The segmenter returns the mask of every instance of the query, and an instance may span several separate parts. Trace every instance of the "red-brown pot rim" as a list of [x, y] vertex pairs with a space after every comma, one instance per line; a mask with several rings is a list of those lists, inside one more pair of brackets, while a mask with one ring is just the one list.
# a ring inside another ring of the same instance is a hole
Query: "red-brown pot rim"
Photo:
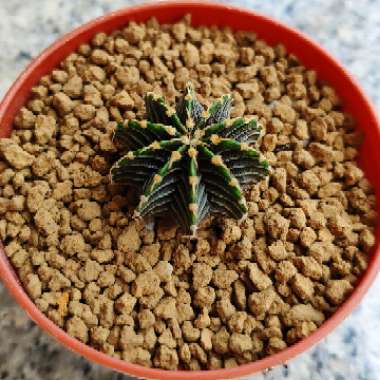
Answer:
[[[248, 10], [216, 3], [189, 1], [169, 2], [150, 3], [113, 12], [89, 22], [62, 37], [49, 47], [26, 68], [6, 94], [0, 106], [0, 137], [10, 133], [14, 116], [27, 99], [30, 88], [36, 83], [41, 76], [51, 71], [57, 63], [74, 50], [79, 44], [89, 40], [95, 33], [102, 31], [108, 32], [122, 26], [130, 20], [145, 20], [148, 15], [166, 21], [172, 21], [187, 13], [192, 13], [196, 23], [229, 25], [239, 29], [252, 29], [270, 43], [281, 42], [292, 52], [296, 54], [307, 67], [315, 68], [320, 76], [331, 83], [351, 111], [353, 106], [360, 109], [353, 114], [361, 126], [365, 121], [367, 132], [371, 130], [370, 135], [380, 144], [380, 132], [379, 123], [373, 106], [364, 93], [359, 85], [335, 59], [315, 42], [298, 31], [268, 17]], [[144, 367], [113, 358], [90, 347], [73, 338], [47, 318], [35, 305], [26, 294], [6, 256], [4, 250], [0, 247], [0, 276], [4, 284], [17, 302], [38, 325], [66, 347], [90, 360], [114, 370], [141, 378], [173, 380], [177, 379], [198, 380], [237, 378], [253, 374], [284, 363], [310, 348], [324, 337], [343, 321], [359, 303], [373, 281], [380, 267], [379, 229], [376, 229], [377, 243], [373, 250], [369, 266], [351, 295], [337, 311], [317, 330], [308, 337], [276, 354], [251, 363], [228, 369], [201, 371], [169, 371]], [[373, 169], [370, 177], [376, 188], [380, 189], [379, 171]], [[380, 153], [374, 153], [379, 161]]]

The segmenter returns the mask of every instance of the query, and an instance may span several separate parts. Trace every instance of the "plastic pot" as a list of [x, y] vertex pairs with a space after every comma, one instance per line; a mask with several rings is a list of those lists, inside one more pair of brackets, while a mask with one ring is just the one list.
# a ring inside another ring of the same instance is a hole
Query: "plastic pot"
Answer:
[[[359, 161], [367, 176], [375, 187], [379, 206], [380, 174], [380, 133], [379, 122], [372, 105], [358, 84], [336, 60], [317, 44], [299, 32], [274, 20], [247, 10], [214, 3], [186, 2], [159, 2], [125, 9], [108, 14], [86, 24], [61, 38], [47, 49], [29, 65], [12, 86], [0, 105], [0, 136], [4, 137], [10, 134], [14, 117], [27, 100], [31, 87], [37, 83], [42, 76], [52, 71], [67, 55], [76, 50], [79, 45], [90, 40], [98, 32], [109, 32], [122, 27], [132, 20], [144, 21], [153, 16], [165, 23], [175, 22], [187, 13], [192, 15], [193, 24], [229, 26], [238, 30], [251, 30], [270, 44], [283, 43], [289, 52], [295, 54], [306, 67], [317, 71], [319, 79], [324, 80], [334, 87], [343, 102], [344, 110], [349, 112], [356, 119], [358, 127], [364, 131], [366, 136], [361, 152]], [[380, 266], [379, 236], [380, 232], [378, 227], [376, 233], [376, 245], [372, 251], [368, 268], [359, 281], [351, 295], [321, 327], [305, 339], [276, 354], [249, 364], [242, 365], [236, 368], [204, 371], [168, 371], [144, 367], [113, 358], [90, 347], [73, 338], [47, 318], [34, 304], [25, 292], [3, 250], [0, 247], [0, 275], [4, 284], [17, 302], [38, 325], [66, 347], [97, 363], [115, 370], [141, 378], [173, 380], [177, 379], [196, 380], [238, 378], [282, 364], [311, 347], [323, 338], [348, 316], [361, 300], [374, 280]]]

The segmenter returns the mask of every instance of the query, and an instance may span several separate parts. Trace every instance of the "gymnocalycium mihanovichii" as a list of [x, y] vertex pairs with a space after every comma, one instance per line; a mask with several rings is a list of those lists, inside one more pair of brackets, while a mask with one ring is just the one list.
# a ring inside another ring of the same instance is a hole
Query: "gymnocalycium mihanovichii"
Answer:
[[256, 119], [247, 120], [241, 117], [231, 120], [230, 115], [232, 104], [232, 95], [224, 95], [207, 109], [198, 101], [192, 85], [188, 83], [183, 94], [176, 103], [175, 108], [167, 105], [163, 97], [150, 92], [145, 96], [146, 120], [130, 120], [117, 126], [113, 140], [129, 151], [115, 162], [110, 171], [111, 178], [113, 182], [135, 187], [140, 192], [140, 199], [134, 216], [147, 217], [170, 215], [181, 226], [185, 233], [195, 237], [199, 223], [210, 213], [241, 219], [247, 215], [247, 205], [242, 189], [265, 178], [269, 173], [269, 165], [253, 147], [260, 135], [261, 129]]

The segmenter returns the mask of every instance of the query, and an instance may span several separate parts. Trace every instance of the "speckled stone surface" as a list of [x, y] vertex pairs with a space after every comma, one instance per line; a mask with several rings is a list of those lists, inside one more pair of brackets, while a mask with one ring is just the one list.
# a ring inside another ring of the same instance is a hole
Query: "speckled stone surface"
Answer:
[[[224, 0], [223, 3], [238, 4], [275, 17], [305, 32], [318, 41], [345, 64], [360, 81], [380, 111], [380, 0], [235, 0]], [[136, 0], [31, 0], [0, 0], [0, 98], [30, 60], [62, 34], [95, 17], [130, 4], [137, 4]], [[257, 380], [380, 380], [380, 277], [365, 298], [361, 305], [346, 321], [315, 348], [291, 361], [287, 367], [279, 367], [265, 374], [252, 377]], [[60, 346], [34, 325], [19, 307], [14, 303], [0, 284], [0, 380], [125, 380], [130, 378], [90, 363]]]

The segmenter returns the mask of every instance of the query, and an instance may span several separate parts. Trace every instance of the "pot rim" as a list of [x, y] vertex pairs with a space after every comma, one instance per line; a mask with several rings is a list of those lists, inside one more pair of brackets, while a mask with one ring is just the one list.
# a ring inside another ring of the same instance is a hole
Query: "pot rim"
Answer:
[[[355, 79], [327, 52], [318, 44], [300, 32], [267, 16], [239, 7], [198, 0], [200, 1], [161, 1], [125, 8], [112, 12], [86, 23], [61, 37], [46, 49], [28, 65], [8, 91], [0, 105], [0, 118], [1, 136], [7, 135], [10, 131], [13, 119], [16, 113], [24, 103], [31, 88], [41, 76], [51, 71], [48, 60], [59, 52], [62, 57], [74, 51], [73, 46], [77, 46], [94, 34], [104, 29], [108, 31], [119, 28], [123, 19], [125, 23], [141, 14], [154, 16], [157, 12], [165, 11], [184, 15], [195, 11], [210, 12], [230, 12], [236, 17], [240, 16], [261, 22], [267, 28], [274, 28], [303, 46], [303, 48], [317, 52], [326, 65], [331, 66], [332, 73], [338, 73], [341, 77], [341, 81], [346, 81], [346, 85], [355, 91], [355, 97], [361, 102], [370, 124], [380, 132], [379, 122], [374, 108]], [[29, 298], [18, 279], [0, 243], [0, 277], [12, 296], [31, 318], [38, 325], [66, 347], [92, 361], [114, 370], [141, 378], [173, 380], [177, 379], [198, 380], [236, 378], [256, 373], [287, 362], [289, 360], [310, 348], [322, 339], [347, 317], [359, 303], [374, 280], [380, 266], [380, 257], [379, 240], [372, 252], [370, 264], [350, 296], [337, 310], [332, 316], [328, 319], [312, 334], [278, 353], [253, 362], [229, 369], [207, 370], [200, 371], [168, 370], [148, 368], [113, 358], [71, 337], [63, 330], [46, 317]]]

